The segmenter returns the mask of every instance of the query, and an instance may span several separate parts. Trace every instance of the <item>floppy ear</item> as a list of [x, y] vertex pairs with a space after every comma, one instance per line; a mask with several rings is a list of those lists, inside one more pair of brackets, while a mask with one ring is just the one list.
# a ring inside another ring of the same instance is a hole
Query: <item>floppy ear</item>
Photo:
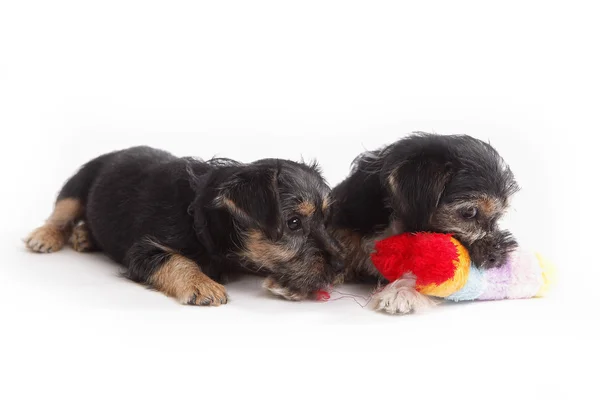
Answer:
[[213, 254], [217, 252], [216, 247], [209, 229], [207, 229], [208, 221], [204, 206], [208, 194], [207, 187], [212, 176], [210, 172], [205, 172], [202, 174], [197, 175], [194, 171], [192, 164], [188, 163], [186, 169], [189, 181], [190, 187], [194, 193], [194, 199], [190, 204], [187, 211], [192, 217], [194, 222], [194, 229], [198, 239], [204, 246], [207, 250], [209, 254]]
[[385, 166], [382, 170], [382, 184], [387, 188], [390, 199], [390, 204], [397, 218], [400, 218], [404, 225], [404, 231], [417, 231], [428, 230], [431, 216], [437, 207], [447, 184], [452, 176], [452, 169], [450, 163], [428, 158], [419, 159], [409, 159], [390, 166]]
[[283, 224], [281, 220], [281, 213], [278, 189], [278, 169], [262, 166], [246, 166], [236, 173], [222, 186], [221, 191], [217, 199], [218, 205], [227, 209], [235, 219], [248, 226], [261, 229], [272, 241], [279, 240], [283, 234]]

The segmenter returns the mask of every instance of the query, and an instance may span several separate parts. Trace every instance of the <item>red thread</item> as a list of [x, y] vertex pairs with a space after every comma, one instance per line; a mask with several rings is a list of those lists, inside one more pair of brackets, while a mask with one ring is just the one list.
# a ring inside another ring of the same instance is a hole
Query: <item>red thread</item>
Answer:
[[[350, 294], [351, 293], [346, 293], [334, 290], [329, 293], [323, 290], [316, 293], [316, 297], [317, 295], [317, 300], [326, 302], [330, 302], [335, 301], [346, 298], [350, 298], [356, 303], [363, 308], [369, 304], [372, 299], [373, 295], [369, 296], [368, 298], [363, 296]], [[341, 296], [331, 299], [330, 293], [335, 293], [339, 294]], [[359, 298], [366, 302], [363, 306], [360, 302], [356, 299]]]

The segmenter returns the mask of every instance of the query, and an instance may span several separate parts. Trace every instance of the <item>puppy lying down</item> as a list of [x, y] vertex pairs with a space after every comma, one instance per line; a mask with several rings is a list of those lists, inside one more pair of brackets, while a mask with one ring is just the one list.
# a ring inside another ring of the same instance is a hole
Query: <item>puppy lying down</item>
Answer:
[[[331, 229], [343, 245], [346, 269], [345, 281], [377, 281], [383, 278], [369, 260], [375, 242], [395, 234], [425, 231], [451, 233], [463, 244], [483, 267], [491, 268], [500, 264], [514, 246], [513, 241], [499, 234], [498, 222], [509, 206], [511, 197], [519, 188], [509, 167], [490, 144], [466, 135], [453, 135], [447, 136], [418, 132], [378, 150], [365, 153], [356, 158], [350, 175], [333, 190], [334, 209]], [[408, 276], [394, 284], [396, 292], [383, 299], [375, 295], [374, 307], [392, 313], [406, 313], [430, 304], [430, 300], [416, 291], [415, 280]]]
[[342, 271], [342, 264], [337, 260], [341, 248], [324, 227], [330, 215], [330, 191], [316, 166], [276, 159], [266, 159], [247, 164], [225, 159], [214, 159], [206, 162], [188, 158], [178, 158], [164, 151], [146, 147], [136, 147], [103, 155], [85, 164], [63, 187], [58, 196], [53, 212], [44, 225], [32, 232], [26, 240], [27, 247], [36, 252], [57, 252], [69, 241], [76, 251], [100, 250], [126, 268], [126, 277], [147, 285], [185, 304], [202, 305], [219, 305], [228, 302], [227, 289], [220, 283], [231, 272], [248, 271], [266, 275], [265, 285], [270, 291], [287, 299], [299, 300], [333, 283]]

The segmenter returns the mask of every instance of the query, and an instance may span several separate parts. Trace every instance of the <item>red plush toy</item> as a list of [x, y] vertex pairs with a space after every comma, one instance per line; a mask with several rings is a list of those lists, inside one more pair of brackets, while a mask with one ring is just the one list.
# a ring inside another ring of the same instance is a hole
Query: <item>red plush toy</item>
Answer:
[[416, 278], [416, 287], [419, 292], [440, 297], [444, 297], [459, 289], [464, 284], [469, 273], [470, 259], [468, 252], [460, 243], [449, 234], [431, 233], [407, 233], [400, 235], [396, 235], [380, 241], [375, 244], [375, 252], [371, 254], [372, 262], [385, 278], [390, 282], [400, 279], [405, 273], [412, 273]]
[[[467, 249], [449, 234], [423, 233], [405, 233], [389, 237], [375, 243], [375, 248], [371, 256], [372, 263], [391, 284], [377, 293], [384, 293], [389, 287], [393, 292], [395, 282], [402, 282], [405, 274], [411, 274], [417, 291], [426, 295], [456, 301], [528, 298], [544, 296], [553, 280], [553, 266], [539, 254], [518, 249], [511, 254], [504, 263], [496, 268], [482, 270], [472, 264]], [[316, 293], [317, 300], [326, 301], [330, 298], [326, 290]]]
[[[430, 233], [406, 233], [399, 235], [395, 235], [375, 243], [375, 251], [371, 255], [371, 259], [374, 265], [389, 282], [393, 282], [400, 278], [407, 273], [411, 273], [416, 277], [416, 289], [423, 294], [440, 297], [448, 296], [462, 287], [468, 278], [470, 265], [470, 258], [466, 249], [455, 239], [450, 234]], [[327, 290], [322, 290], [315, 293], [315, 298], [320, 301], [326, 301], [330, 299], [330, 295]]]
[[512, 253], [503, 264], [495, 268], [483, 270], [472, 264], [467, 249], [450, 235], [437, 233], [406, 233], [389, 237], [375, 244], [375, 252], [371, 254], [372, 263], [390, 283], [395, 281], [408, 272], [415, 276], [416, 289], [423, 294], [456, 301], [477, 300], [509, 299], [539, 297], [544, 295], [553, 281], [554, 271], [553, 265], [539, 254], [519, 248]]

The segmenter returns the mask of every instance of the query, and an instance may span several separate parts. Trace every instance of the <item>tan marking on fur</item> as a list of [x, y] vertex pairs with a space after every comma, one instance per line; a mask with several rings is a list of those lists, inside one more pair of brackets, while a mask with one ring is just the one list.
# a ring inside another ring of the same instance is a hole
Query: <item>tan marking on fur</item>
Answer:
[[30, 250], [38, 252], [52, 252], [60, 250], [64, 245], [71, 231], [73, 222], [83, 215], [83, 206], [79, 199], [71, 198], [66, 198], [56, 202], [53, 212], [42, 227], [40, 227], [33, 231], [25, 240], [26, 245]]
[[494, 215], [501, 212], [503, 208], [501, 202], [497, 198], [491, 197], [484, 197], [477, 200], [478, 207], [484, 214], [489, 216]]
[[261, 268], [271, 269], [272, 266], [277, 263], [289, 261], [294, 258], [296, 254], [295, 251], [285, 247], [281, 244], [274, 243], [266, 237], [262, 232], [255, 230], [251, 230], [248, 234], [245, 243], [244, 250], [240, 252], [240, 255], [256, 264]]
[[345, 249], [350, 249], [355, 248], [360, 246], [361, 239], [360, 234], [349, 229], [341, 229], [336, 232], [336, 236], [341, 242]]
[[72, 198], [60, 199], [56, 204], [53, 212], [47, 222], [48, 223], [60, 227], [64, 227], [69, 225], [83, 215], [83, 206], [79, 199]]
[[221, 199], [222, 203], [231, 213], [238, 214], [243, 216], [248, 217], [246, 213], [235, 204], [231, 199], [224, 197]]
[[80, 223], [74, 227], [69, 241], [74, 250], [78, 252], [85, 252], [93, 250], [93, 246], [91, 240], [89, 230], [85, 223]]
[[304, 216], [311, 216], [316, 210], [316, 206], [313, 202], [307, 201], [303, 201], [296, 208], [298, 212], [299, 213]]
[[167, 295], [176, 298], [181, 304], [209, 305], [218, 306], [227, 302], [227, 296], [225, 287], [212, 280], [202, 272], [197, 264], [191, 260], [179, 254], [172, 254], [166, 262], [150, 277], [149, 282], [153, 287]]
[[343, 254], [345, 269], [343, 278], [339, 278], [337, 283], [347, 282], [356, 280], [356, 278], [363, 269], [363, 265], [368, 256], [365, 252], [361, 243], [361, 238], [360, 234], [349, 229], [341, 229], [334, 232], [335, 237], [338, 239], [343, 249]]
[[396, 170], [393, 170], [389, 175], [387, 178], [387, 181], [392, 194], [398, 192], [398, 184], [395, 175]]
[[322, 211], [325, 213], [328, 208], [329, 208], [331, 204], [331, 200], [329, 196], [325, 196], [322, 203]]
[[371, 236], [362, 236], [358, 233], [348, 229], [338, 230], [335, 234], [344, 249], [344, 257], [346, 269], [344, 277], [344, 282], [349, 282], [359, 280], [363, 277], [368, 276], [377, 277], [381, 276], [372, 263], [370, 256], [375, 247], [375, 242], [382, 240], [390, 236], [402, 233], [400, 224], [393, 221], [388, 227], [383, 231]]

